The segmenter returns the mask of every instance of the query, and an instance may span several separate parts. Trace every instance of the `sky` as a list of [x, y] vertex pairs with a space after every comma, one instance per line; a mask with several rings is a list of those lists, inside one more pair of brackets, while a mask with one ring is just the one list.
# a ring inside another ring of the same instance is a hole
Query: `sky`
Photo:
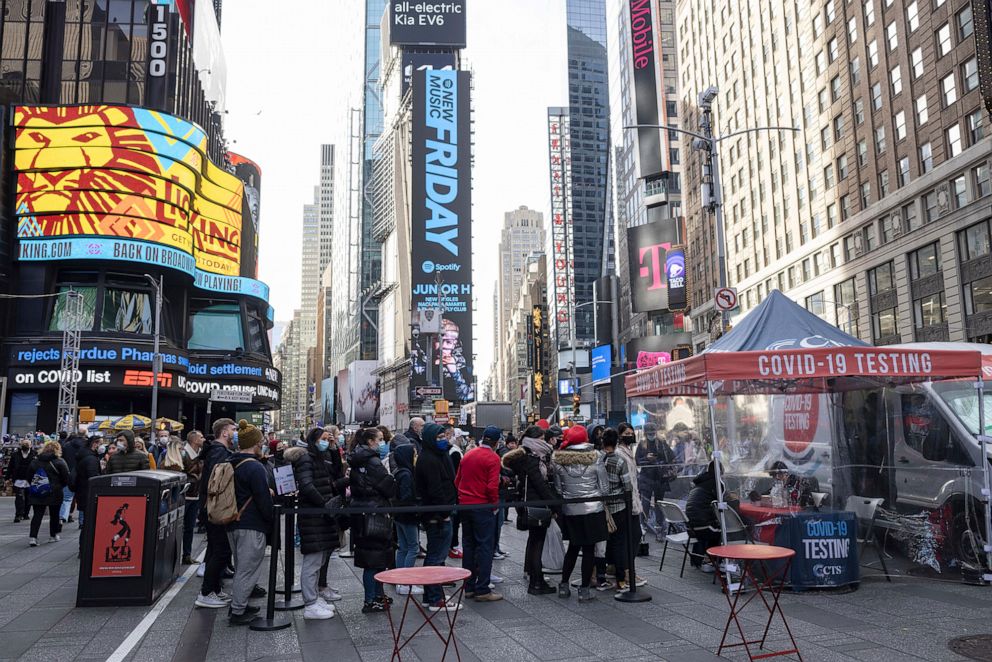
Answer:
[[[269, 0], [238, 0], [224, 4], [222, 29], [227, 65], [227, 114], [225, 132], [232, 150], [255, 161], [262, 169], [259, 277], [270, 286], [276, 320], [289, 320], [300, 302], [302, 206], [311, 202], [319, 171], [319, 148], [322, 143], [334, 143], [340, 164], [346, 163], [348, 110], [361, 104], [364, 3], [360, 0], [292, 0], [292, 11], [274, 11]], [[467, 4], [467, 48], [463, 52], [463, 67], [474, 71], [475, 140], [473, 183], [474, 280], [477, 304], [474, 326], [476, 369], [481, 381], [487, 377], [493, 353], [493, 297], [498, 267], [495, 253], [504, 213], [523, 205], [548, 213], [549, 206], [546, 107], [567, 104], [564, 15], [563, 0], [470, 0]], [[340, 176], [335, 185], [347, 185]]]

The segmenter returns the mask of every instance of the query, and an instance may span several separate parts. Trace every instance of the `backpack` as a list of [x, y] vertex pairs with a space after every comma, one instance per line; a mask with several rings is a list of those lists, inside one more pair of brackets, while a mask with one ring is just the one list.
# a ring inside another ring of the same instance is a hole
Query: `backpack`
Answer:
[[[48, 473], [43, 467], [39, 467], [35, 472], [31, 479], [28, 489], [28, 494], [32, 497], [40, 499], [46, 498], [52, 495], [53, 490]], [[51, 464], [47, 465], [51, 468]]]
[[237, 507], [235, 491], [234, 475], [235, 469], [246, 462], [257, 461], [251, 458], [247, 458], [235, 465], [230, 462], [224, 462], [213, 467], [207, 487], [208, 491], [206, 500], [208, 519], [211, 524], [220, 525], [227, 525], [239, 521], [244, 511], [252, 501], [251, 496], [239, 510]]

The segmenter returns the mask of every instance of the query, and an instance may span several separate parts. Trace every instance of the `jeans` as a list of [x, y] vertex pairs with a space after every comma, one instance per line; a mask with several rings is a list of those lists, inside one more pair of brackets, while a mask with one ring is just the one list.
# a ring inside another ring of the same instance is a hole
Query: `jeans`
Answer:
[[14, 487], [15, 505], [15, 518], [26, 519], [30, 518], [30, 508], [27, 501], [27, 488], [22, 488]]
[[381, 570], [365, 568], [363, 572], [364, 599], [367, 604], [375, 601], [384, 597], [384, 592], [382, 583], [375, 580], [374, 577]]
[[71, 506], [75, 495], [74, 492], [67, 488], [63, 488], [63, 498], [59, 514], [59, 519], [67, 521], [71, 511]]
[[205, 596], [211, 593], [217, 593], [222, 591], [222, 580], [223, 574], [231, 560], [232, 552], [224, 526], [212, 524], [208, 522], [206, 527], [207, 531], [207, 544], [204, 575], [200, 593]]
[[465, 591], [479, 596], [490, 593], [489, 587], [493, 560], [496, 518], [494, 514], [487, 509], [462, 511], [461, 521], [463, 552], [462, 567], [473, 574], [466, 580]]
[[396, 522], [397, 547], [396, 556], [396, 568], [405, 568], [414, 567], [419, 550], [419, 531], [416, 523], [406, 523]]
[[628, 565], [629, 545], [631, 541], [630, 534], [630, 519], [628, 511], [626, 508], [612, 515], [617, 528], [609, 537], [607, 544], [607, 559], [615, 565], [615, 575], [618, 582], [625, 580]]
[[185, 508], [183, 524], [183, 541], [182, 553], [184, 557], [191, 556], [193, 537], [197, 519], [199, 514], [200, 504], [198, 500], [187, 499], [185, 502]]
[[543, 585], [545, 582], [543, 571], [542, 558], [544, 546], [548, 528], [547, 526], [529, 529], [525, 550], [524, 561], [524, 567], [529, 577], [529, 586], [534, 587]]
[[48, 511], [50, 521], [49, 523], [50, 535], [52, 538], [61, 532], [61, 523], [59, 519], [59, 504], [53, 505], [32, 505], [33, 513], [30, 524], [30, 538], [37, 538], [45, 512]]
[[247, 607], [250, 595], [256, 584], [265, 557], [266, 541], [266, 535], [259, 531], [248, 529], [236, 529], [226, 533], [235, 564], [235, 572], [232, 588], [231, 615], [242, 615]]
[[505, 509], [499, 507], [495, 516], [496, 520], [495, 527], [495, 536], [494, 551], [501, 551], [500, 544], [501, 532], [506, 516]]
[[[427, 523], [425, 527], [427, 542], [424, 566], [443, 566], [451, 545], [452, 525], [451, 520]], [[424, 586], [424, 604], [434, 604], [444, 599], [443, 591], [440, 586]]]
[[318, 576], [322, 565], [329, 557], [330, 552], [325, 550], [308, 554], [303, 554], [300, 575], [300, 581], [303, 598], [305, 605], [310, 605], [317, 601], [318, 595]]

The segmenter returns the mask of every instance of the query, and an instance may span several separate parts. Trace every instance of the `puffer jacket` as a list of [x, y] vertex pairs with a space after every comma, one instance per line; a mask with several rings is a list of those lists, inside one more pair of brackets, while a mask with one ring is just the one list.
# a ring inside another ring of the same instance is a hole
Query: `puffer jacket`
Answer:
[[[395, 480], [386, 470], [381, 461], [377, 451], [366, 446], [359, 446], [354, 450], [349, 458], [352, 506], [385, 507], [396, 494]], [[395, 563], [392, 541], [380, 540], [363, 536], [364, 515], [358, 514], [352, 516], [351, 528], [353, 540], [355, 544], [354, 563], [355, 567], [374, 569], [384, 569], [390, 567]]]
[[[512, 471], [515, 477], [517, 496], [524, 501], [552, 500], [558, 497], [542, 473], [540, 467], [541, 461], [538, 455], [522, 447], [507, 452], [502, 459], [502, 464], [507, 470]], [[528, 521], [525, 508], [517, 507], [517, 530], [527, 530], [532, 527], [532, 523]], [[550, 506], [554, 512], [560, 513], [562, 509], [558, 506]]]
[[[590, 442], [571, 446], [554, 452], [552, 456], [552, 470], [555, 487], [564, 499], [601, 497], [608, 493], [609, 488], [607, 475], [603, 464], [599, 460], [599, 454]], [[603, 512], [604, 506], [602, 501], [584, 503], [564, 504], [563, 511], [566, 516], [578, 516]]]
[[339, 545], [338, 529], [329, 506], [335, 494], [332, 478], [325, 458], [327, 454], [321, 452], [315, 447], [295, 447], [286, 449], [283, 454], [284, 461], [292, 465], [299, 495], [299, 506], [310, 508], [328, 508], [328, 513], [311, 515], [303, 514], [299, 516], [301, 554], [309, 554], [336, 549]]
[[110, 458], [107, 466], [106, 473], [111, 474], [122, 473], [141, 470], [148, 470], [150, 466], [149, 463], [148, 454], [136, 449], [130, 452], [119, 452]]
[[39, 469], [44, 469], [48, 477], [51, 490], [48, 496], [35, 497], [28, 492], [28, 505], [36, 505], [51, 506], [61, 504], [63, 499], [63, 490], [69, 483], [69, 470], [65, 461], [51, 452], [39, 454], [31, 463], [31, 470], [32, 478]]
[[691, 528], [714, 528], [719, 529], [719, 521], [712, 504], [717, 498], [716, 482], [713, 463], [711, 462], [706, 469], [693, 479], [693, 487], [687, 496], [685, 509], [688, 523]]

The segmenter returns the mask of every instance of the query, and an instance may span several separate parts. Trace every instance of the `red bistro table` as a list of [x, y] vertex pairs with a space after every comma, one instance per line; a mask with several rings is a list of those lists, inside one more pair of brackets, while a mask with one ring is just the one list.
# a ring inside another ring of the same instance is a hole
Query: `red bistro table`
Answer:
[[[725, 574], [717, 570], [730, 610], [717, 655], [725, 648], [744, 646], [751, 661], [783, 655], [795, 654], [801, 662], [802, 658], [779, 602], [779, 598], [795, 551], [787, 548], [765, 545], [738, 544], [708, 548], [707, 553], [713, 560], [714, 565], [719, 569], [720, 561], [734, 559], [742, 562], [740, 586], [733, 597]], [[768, 618], [761, 639], [748, 640], [738, 615], [758, 596], [768, 612]], [[750, 645], [759, 644], [759, 650], [764, 648], [770, 626], [777, 611], [792, 643], [792, 649], [758, 654], [752, 654]], [[731, 623], [736, 624], [742, 643], [725, 644]], [[739, 605], [740, 598], [748, 581], [757, 589], [743, 604]], [[768, 573], [767, 561], [786, 561], [776, 573]], [[754, 572], [755, 563], [762, 569], [762, 580], [756, 579]], [[771, 602], [765, 597], [765, 590], [771, 595]]]
[[753, 537], [755, 541], [769, 545], [774, 544], [778, 518], [790, 517], [803, 511], [801, 507], [780, 507], [766, 506], [742, 501], [739, 505], [739, 511], [743, 518], [752, 525]]
[[[453, 645], [457, 660], [460, 662], [460, 654], [454, 634], [455, 623], [459, 609], [449, 610], [445, 609], [430, 614], [410, 592], [406, 597], [400, 622], [398, 627], [394, 626], [390, 606], [387, 602], [386, 609], [394, 642], [393, 652], [390, 660], [402, 660], [401, 652], [425, 626], [429, 625], [445, 645], [442, 661], [446, 658], [449, 646]], [[464, 591], [464, 580], [471, 576], [471, 571], [462, 568], [439, 566], [430, 566], [393, 569], [377, 573], [374, 578], [383, 584], [398, 585], [439, 585], [461, 581], [462, 585], [451, 598], [456, 598], [459, 605]], [[426, 621], [404, 640], [402, 632], [409, 606], [411, 602], [420, 612]], [[433, 622], [433, 618], [440, 613], [445, 613], [448, 623], [448, 635], [444, 635]]]

